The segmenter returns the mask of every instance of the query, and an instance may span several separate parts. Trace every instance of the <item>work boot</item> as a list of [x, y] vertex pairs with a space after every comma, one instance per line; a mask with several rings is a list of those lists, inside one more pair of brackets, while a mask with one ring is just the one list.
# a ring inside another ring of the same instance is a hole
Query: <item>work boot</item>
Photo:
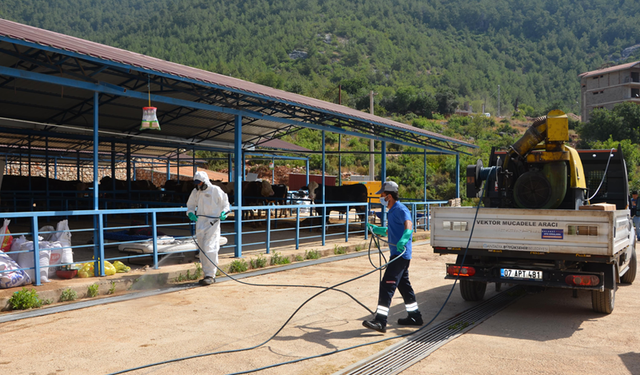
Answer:
[[421, 316], [420, 312], [411, 312], [413, 313], [409, 313], [407, 317], [398, 319], [398, 325], [413, 326], [422, 326], [423, 324], [423, 320]]
[[214, 278], [210, 276], [207, 276], [205, 277], [199, 281], [199, 284], [203, 286], [207, 286], [212, 284], [215, 283], [215, 279]]
[[387, 332], [386, 331], [386, 323], [382, 322], [378, 320], [373, 320], [371, 321], [363, 321], [362, 325], [367, 328], [370, 329], [383, 333]]

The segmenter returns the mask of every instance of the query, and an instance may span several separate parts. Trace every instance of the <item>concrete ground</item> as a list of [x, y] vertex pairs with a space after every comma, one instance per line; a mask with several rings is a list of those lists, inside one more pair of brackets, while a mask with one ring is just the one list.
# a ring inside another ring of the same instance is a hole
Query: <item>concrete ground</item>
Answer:
[[[150, 255], [139, 258], [121, 259], [125, 264], [131, 267], [131, 272], [102, 277], [61, 279], [54, 276], [50, 281], [39, 286], [28, 285], [27, 288], [36, 290], [41, 298], [57, 303], [63, 290], [70, 288], [75, 290], [79, 298], [86, 297], [88, 287], [98, 282], [100, 295], [105, 295], [111, 289], [117, 294], [128, 292], [135, 280], [145, 275], [146, 285], [137, 285], [141, 288], [159, 287], [169, 283], [174, 283], [176, 279], [184, 279], [189, 271], [190, 276], [194, 275], [196, 270], [195, 262], [200, 261], [195, 258], [195, 252], [187, 252], [160, 256], [159, 269], [153, 269], [153, 259]], [[315, 237], [301, 239], [299, 249], [295, 248], [292, 231], [288, 230], [272, 232], [270, 254], [266, 254], [265, 245], [243, 245], [243, 259], [249, 264], [252, 259], [263, 257], [269, 262], [274, 253], [289, 258], [292, 262], [305, 257], [306, 251], [318, 251], [323, 257], [332, 256], [339, 252], [351, 252], [369, 247], [369, 241], [365, 241], [360, 228], [360, 223], [350, 225], [349, 241], [345, 243], [344, 224], [328, 228], [325, 244], [323, 247], [318, 230], [301, 229], [301, 237]], [[264, 222], [255, 228], [250, 224], [243, 224], [243, 232], [251, 232], [242, 236], [244, 244], [260, 243], [266, 241], [266, 228]], [[219, 255], [219, 265], [226, 271], [235, 259], [232, 248], [222, 248]], [[92, 247], [73, 248], [75, 263], [91, 261], [93, 254]], [[0, 289], [0, 311], [9, 311], [8, 301], [14, 292], [22, 289], [22, 287], [7, 289]], [[72, 246], [89, 244], [92, 238], [91, 232], [72, 232]], [[121, 258], [130, 255], [119, 251], [117, 245], [111, 245], [107, 243], [105, 247], [105, 259]], [[279, 220], [278, 230], [295, 228], [295, 217]], [[86, 222], [70, 221], [70, 226], [72, 230], [86, 226]], [[414, 240], [423, 240], [428, 238], [428, 232], [417, 231]], [[225, 223], [222, 232], [233, 232], [233, 223]], [[111, 226], [127, 225], [131, 220], [123, 220], [119, 223], [111, 219]], [[27, 227], [13, 226], [15, 233], [26, 231]], [[184, 236], [183, 230], [168, 234]], [[343, 223], [345, 221], [332, 220], [333, 225]], [[229, 242], [233, 244], [233, 236], [227, 236]], [[353, 213], [351, 220], [356, 220]], [[307, 217], [301, 219], [303, 224]]]
[[[385, 335], [363, 328], [360, 321], [370, 318], [370, 314], [344, 294], [333, 291], [327, 292], [307, 303], [271, 341], [255, 349], [224, 354], [205, 355], [212, 352], [252, 347], [261, 344], [274, 335], [300, 305], [320, 290], [279, 286], [263, 287], [245, 285], [230, 281], [178, 292], [0, 324], [4, 344], [0, 350], [0, 373], [25, 374], [106, 374], [163, 361], [197, 355], [203, 356], [129, 372], [135, 374], [222, 374], [246, 371], [264, 366], [329, 352], [415, 330], [396, 326], [395, 321], [406, 314], [400, 296], [395, 295], [390, 313], [390, 324]], [[569, 290], [551, 290], [528, 295], [464, 335], [446, 345], [405, 372], [409, 374], [443, 374], [461, 371], [467, 374], [519, 373], [524, 374], [640, 374], [640, 340], [637, 335], [640, 283], [619, 286], [614, 313], [607, 315], [592, 313], [589, 294], [583, 291], [575, 300]], [[445, 263], [454, 260], [454, 256], [437, 256], [427, 244], [415, 248], [410, 270], [410, 277], [418, 298], [420, 309], [427, 320], [433, 318], [451, 290], [452, 281], [444, 279]], [[274, 273], [242, 280], [262, 284], [298, 284], [330, 286], [373, 270], [368, 257], [361, 257]], [[314, 359], [265, 370], [260, 374], [331, 374], [375, 353], [398, 340], [384, 342]], [[379, 273], [375, 273], [340, 286], [371, 309], [375, 309]], [[435, 323], [449, 318], [475, 305], [462, 300], [457, 287]], [[496, 293], [488, 287], [487, 299]]]

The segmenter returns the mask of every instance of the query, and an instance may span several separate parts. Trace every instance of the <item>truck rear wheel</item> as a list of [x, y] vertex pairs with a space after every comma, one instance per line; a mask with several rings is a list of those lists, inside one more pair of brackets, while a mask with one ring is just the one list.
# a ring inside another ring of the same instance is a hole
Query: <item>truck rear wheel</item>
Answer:
[[609, 314], [613, 312], [615, 301], [615, 286], [614, 289], [606, 289], [602, 292], [593, 290], [592, 293], [592, 309], [596, 312], [600, 313]]
[[467, 280], [460, 280], [460, 288], [461, 294], [464, 300], [469, 301], [479, 301], [483, 299], [486, 289], [487, 282], [483, 282]]
[[632, 284], [635, 279], [637, 270], [637, 260], [635, 247], [632, 251], [632, 253], [630, 261], [629, 268], [625, 274], [621, 277], [621, 282], [629, 284]]

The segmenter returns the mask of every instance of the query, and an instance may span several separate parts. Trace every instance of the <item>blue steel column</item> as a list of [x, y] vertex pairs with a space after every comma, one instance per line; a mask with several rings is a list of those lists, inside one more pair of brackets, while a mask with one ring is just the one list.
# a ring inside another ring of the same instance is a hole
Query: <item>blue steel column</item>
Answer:
[[424, 193], [423, 198], [426, 203], [427, 197], [427, 153], [425, 148], [424, 153], [424, 162], [423, 160], [424, 166], [424, 174], [423, 178], [424, 178], [423, 182]]
[[272, 184], [275, 184], [275, 166], [274, 159], [272, 156], [271, 163], [272, 167], [273, 165], [272, 174]]
[[[382, 141], [381, 144], [381, 183], [383, 184], [386, 180], [386, 141]], [[386, 226], [386, 209], [387, 208], [383, 207], [382, 212], [382, 219], [381, 217], [382, 226]]]
[[[326, 183], [325, 176], [325, 161], [326, 155], [325, 134], [325, 130], [322, 130], [322, 189], [322, 204], [324, 205], [326, 202], [326, 198], [325, 187]], [[322, 211], [323, 212], [322, 223], [322, 246], [325, 246], [326, 234], [326, 225], [327, 219], [325, 218], [329, 215], [327, 214], [331, 211], [328, 211], [325, 206]]]
[[228, 153], [228, 180], [229, 182], [233, 182], [234, 180], [233, 175], [234, 177], [233, 170], [233, 164], [232, 157], [231, 153]]
[[[77, 150], [76, 157], [77, 176], [77, 180], [79, 181], [83, 181], [81, 180], [80, 163], [80, 150]], [[20, 167], [20, 173], [22, 173], [22, 167]]]
[[179, 181], [180, 171], [180, 150], [179, 146], [176, 150], [177, 169], [177, 173], [178, 179]]
[[39, 242], [38, 217], [33, 215], [32, 220], [33, 239], [34, 257], [34, 274], [35, 278], [34, 283], [37, 286], [41, 285], [40, 268], [39, 251]]
[[[46, 192], [45, 192], [47, 197], [49, 197], [49, 144], [48, 139], [49, 139], [48, 135], [45, 139], [45, 174], [46, 182], [45, 186]], [[49, 211], [50, 209], [50, 204], [49, 199], [46, 199], [46, 210]]]
[[460, 198], [460, 154], [458, 153], [456, 153], [456, 198]]
[[241, 220], [242, 214], [242, 190], [243, 172], [244, 168], [239, 167], [244, 165], [242, 158], [243, 157], [242, 148], [242, 116], [236, 115], [235, 119], [234, 140], [235, 164], [234, 175], [235, 173], [234, 179], [235, 203], [237, 210], [235, 213], [235, 240], [236, 246], [234, 256], [237, 257], [242, 257], [242, 224]]
[[[424, 162], [423, 160], [424, 166], [423, 187], [424, 191], [423, 199], [426, 203], [427, 199], [427, 153], [425, 148], [424, 153]], [[425, 203], [425, 213], [424, 211], [426, 225], [425, 226], [425, 231], [430, 229], [429, 228], [429, 205]]]
[[130, 196], [131, 186], [131, 170], [132, 166], [131, 159], [131, 145], [130, 141], [127, 141], [126, 158], [126, 166], [127, 172], [126, 170], [127, 186], [129, 200], [131, 200], [131, 194]]
[[308, 186], [310, 181], [309, 180], [309, 159], [307, 156], [306, 165], [306, 185]]
[[192, 162], [193, 176], [195, 176], [195, 173], [198, 169], [196, 163], [196, 159], [195, 152], [196, 154], [195, 146], [192, 150]]
[[[99, 153], [99, 135], [98, 131], [99, 127], [99, 96], [98, 92], [94, 92], [94, 122], [93, 155], [93, 173], [94, 203], [93, 207], [94, 211], [99, 211], [99, 201], [98, 197], [99, 191], [99, 171], [98, 167]], [[104, 247], [100, 240], [102, 237], [102, 220], [98, 220], [98, 216], [97, 214], [93, 216], [94, 222], [94, 258], [99, 262], [98, 267], [94, 267], [94, 275], [99, 276], [104, 275]]]
[[171, 179], [170, 163], [170, 159], [168, 156], [167, 160], [166, 175], [166, 179], [167, 181]]
[[114, 181], [115, 184], [116, 174], [116, 166], [115, 157], [116, 153], [115, 148], [115, 142], [112, 141], [111, 144], [111, 170], [112, 178]]
[[341, 134], [339, 134], [338, 147], [338, 157], [339, 161], [338, 168], [338, 185], [340, 186], [342, 185], [341, 174]]

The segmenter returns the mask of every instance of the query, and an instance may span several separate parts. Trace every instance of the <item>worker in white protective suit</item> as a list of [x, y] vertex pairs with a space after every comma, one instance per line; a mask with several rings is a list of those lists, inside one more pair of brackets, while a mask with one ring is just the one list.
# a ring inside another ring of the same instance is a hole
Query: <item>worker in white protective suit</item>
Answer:
[[219, 187], [212, 184], [209, 180], [207, 174], [203, 171], [197, 171], [194, 176], [194, 181], [195, 187], [191, 193], [187, 202], [187, 215], [191, 221], [196, 221], [196, 240], [202, 252], [207, 253], [199, 255], [205, 277], [198, 282], [204, 286], [214, 283], [217, 269], [216, 265], [218, 262], [218, 253], [220, 246], [220, 222], [226, 219], [226, 213], [230, 208], [227, 194]]

